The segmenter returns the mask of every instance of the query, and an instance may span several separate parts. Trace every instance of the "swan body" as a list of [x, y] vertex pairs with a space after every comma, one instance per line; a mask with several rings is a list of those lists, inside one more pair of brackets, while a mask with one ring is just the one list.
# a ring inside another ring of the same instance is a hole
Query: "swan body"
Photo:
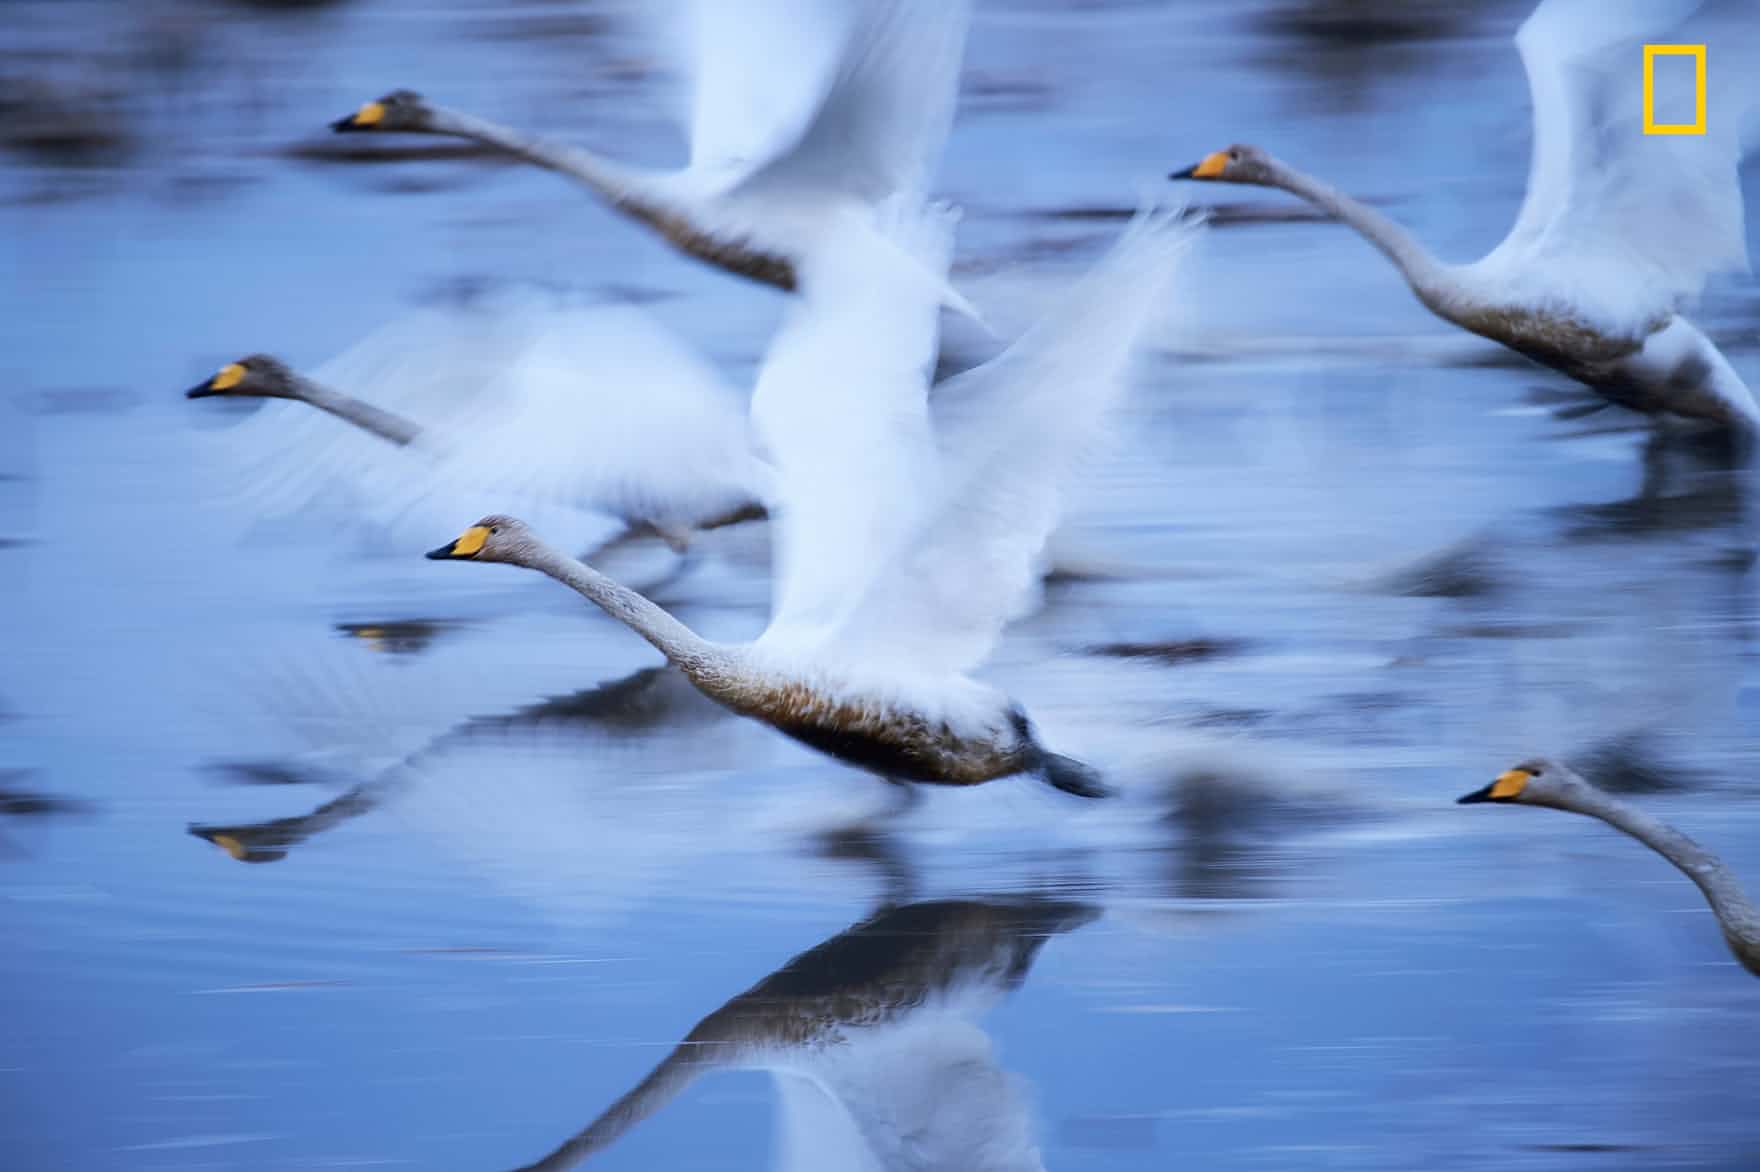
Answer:
[[[682, 112], [690, 138], [690, 163], [676, 172], [655, 172], [627, 166], [584, 149], [536, 138], [469, 114], [437, 106], [411, 90], [396, 90], [331, 124], [336, 132], [410, 132], [446, 135], [476, 141], [573, 178], [617, 210], [650, 226], [677, 249], [726, 271], [787, 290], [796, 289], [802, 260], [842, 221], [866, 222], [891, 197], [921, 198], [939, 160], [951, 123], [970, 9], [970, 0], [768, 0], [731, 6], [716, 0], [658, 5], [657, 42], [688, 57], [693, 91]], [[943, 281], [943, 300], [964, 312], [972, 308]]]
[[788, 961], [783, 967], [701, 1020], [656, 1068], [585, 1128], [527, 1170], [568, 1168], [609, 1147], [705, 1073], [719, 1069], [762, 1069], [777, 1074], [783, 1126], [781, 1167], [940, 1170], [944, 1172], [1043, 1168], [1019, 1090], [997, 1064], [992, 1045], [975, 1020], [1023, 982], [1044, 941], [1092, 921], [1097, 909], [1075, 902], [1026, 899], [928, 901], [885, 910]]
[[[354, 425], [353, 431], [270, 411], [240, 427], [234, 446], [264, 498], [265, 511], [297, 511], [343, 484], [370, 512], [390, 516], [448, 488], [503, 493], [509, 504], [555, 503], [610, 514], [637, 532], [654, 532], [679, 550], [699, 531], [764, 516], [771, 475], [752, 450], [744, 400], [648, 315], [630, 306], [579, 306], [517, 293], [476, 309], [421, 309], [383, 327], [307, 378], [271, 356], [254, 355], [230, 364], [186, 393], [191, 397], [255, 397], [301, 401]], [[370, 387], [387, 405], [370, 404], [338, 389], [333, 383]], [[405, 458], [388, 456], [387, 447], [404, 449]]]
[[1691, 838], [1593, 786], [1566, 766], [1545, 759], [1532, 759], [1508, 770], [1487, 786], [1459, 798], [1461, 804], [1488, 802], [1543, 806], [1595, 817], [1645, 844], [1689, 877], [1704, 895], [1721, 928], [1730, 951], [1745, 969], [1760, 977], [1760, 913], [1726, 864]]
[[427, 554], [433, 560], [501, 561], [539, 570], [571, 587], [647, 638], [707, 696], [736, 713], [762, 721], [802, 743], [891, 780], [967, 786], [1026, 771], [1038, 771], [1049, 784], [1081, 796], [1101, 796], [1106, 792], [1084, 766], [1041, 748], [1024, 713], [1002, 692], [970, 679], [933, 680], [934, 687], [914, 691], [908, 679], [868, 680], [817, 662], [791, 661], [757, 645], [720, 644], [704, 640], [646, 599], [543, 543], [515, 517], [489, 516], [450, 543]]
[[931, 410], [927, 383], [937, 343], [935, 281], [951, 250], [952, 216], [933, 208], [901, 212], [895, 225], [902, 262], [858, 233], [848, 237], [849, 253], [827, 252], [773, 342], [753, 398], [753, 430], [776, 475], [776, 585], [771, 624], [749, 645], [710, 644], [646, 599], [543, 543], [520, 520], [490, 515], [429, 557], [515, 563], [564, 582], [650, 641], [711, 698], [824, 752], [897, 780], [966, 786], [1026, 771], [1073, 795], [1104, 794], [1090, 770], [1039, 745], [1024, 711], [1002, 692], [971, 677], [1034, 577], [1035, 560], [1058, 515], [1058, 487], [1124, 387], [1137, 337], [1197, 228], [1181, 216], [1142, 216], [1061, 307], [993, 361], [939, 385]]
[[[1738, 170], [1760, 102], [1748, 80], [1760, 69], [1760, 23], [1740, 0], [1544, 0], [1516, 35], [1534, 99], [1534, 150], [1526, 197], [1513, 230], [1491, 253], [1471, 264], [1445, 264], [1383, 214], [1252, 146], [1236, 144], [1171, 177], [1282, 188], [1325, 210], [1362, 234], [1395, 264], [1421, 302], [1437, 316], [1583, 382], [1616, 404], [1647, 413], [1671, 413], [1747, 432], [1760, 428], [1760, 411], [1753, 394], [1717, 348], [1681, 311], [1715, 272], [1748, 271]], [[1716, 44], [1714, 72], [1704, 102], [1717, 113], [1711, 133], [1693, 136], [1644, 134], [1637, 68], [1642, 42], [1672, 39]]]

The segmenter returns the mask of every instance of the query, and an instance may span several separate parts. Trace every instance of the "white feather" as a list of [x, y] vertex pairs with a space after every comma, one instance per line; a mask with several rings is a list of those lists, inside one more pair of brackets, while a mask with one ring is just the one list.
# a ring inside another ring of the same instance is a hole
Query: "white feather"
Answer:
[[[1543, 0], [1515, 37], [1528, 76], [1534, 105], [1533, 157], [1526, 195], [1515, 226], [1504, 241], [1476, 267], [1542, 306], [1565, 307], [1609, 334], [1636, 336], [1698, 294], [1711, 274], [1748, 269], [1738, 168], [1760, 109], [1760, 15], [1750, 0]], [[1706, 134], [1658, 135], [1643, 132], [1643, 45], [1658, 42], [1707, 45]]]
[[631, 306], [591, 305], [543, 293], [517, 290], [464, 307], [423, 308], [400, 317], [311, 372], [313, 380], [414, 420], [423, 432], [404, 450], [302, 404], [271, 402], [233, 433], [231, 445], [259, 512], [283, 515], [332, 504], [371, 521], [388, 524], [413, 511], [425, 516], [447, 509], [446, 526], [491, 507], [563, 506], [680, 528], [725, 514], [768, 493], [767, 473], [751, 452], [743, 399], [651, 316]]
[[934, 208], [893, 235], [910, 261], [888, 265], [853, 234], [838, 259], [864, 268], [865, 279], [828, 282], [829, 291], [802, 297], [778, 338], [754, 396], [755, 429], [778, 469], [779, 505], [777, 604], [761, 645], [856, 664], [880, 675], [947, 678], [968, 671], [983, 659], [1032, 583], [1034, 560], [1058, 517], [1061, 489], [1079, 456], [1100, 436], [1108, 409], [1127, 385], [1130, 358], [1149, 312], [1161, 307], [1167, 284], [1198, 225], [1178, 215], [1141, 215], [1106, 259], [1074, 286], [1059, 307], [998, 358], [928, 392], [928, 366], [936, 345], [932, 294], [923, 274], [945, 270], [952, 219]]

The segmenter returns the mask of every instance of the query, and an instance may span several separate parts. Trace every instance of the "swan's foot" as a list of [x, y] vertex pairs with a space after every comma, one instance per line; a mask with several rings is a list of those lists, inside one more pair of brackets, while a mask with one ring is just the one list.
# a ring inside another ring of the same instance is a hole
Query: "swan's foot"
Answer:
[[1072, 758], [1055, 753], [1045, 752], [1039, 768], [1040, 776], [1049, 784], [1060, 791], [1084, 798], [1096, 799], [1114, 796], [1115, 791], [1103, 783], [1098, 771]]

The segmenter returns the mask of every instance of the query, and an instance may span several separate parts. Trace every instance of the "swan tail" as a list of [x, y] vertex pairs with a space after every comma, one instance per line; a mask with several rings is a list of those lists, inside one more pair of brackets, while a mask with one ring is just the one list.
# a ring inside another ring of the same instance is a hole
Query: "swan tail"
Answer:
[[1060, 791], [1080, 797], [1092, 799], [1106, 798], [1114, 795], [1114, 790], [1103, 783], [1098, 771], [1072, 758], [1055, 753], [1045, 752], [1038, 771], [1043, 780]]

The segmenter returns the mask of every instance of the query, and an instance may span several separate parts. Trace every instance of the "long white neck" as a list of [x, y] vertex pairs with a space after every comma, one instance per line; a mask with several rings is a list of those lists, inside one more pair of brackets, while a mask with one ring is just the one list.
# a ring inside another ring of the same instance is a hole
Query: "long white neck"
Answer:
[[1407, 282], [1425, 303], [1433, 308], [1432, 299], [1441, 297], [1449, 283], [1447, 267], [1440, 262], [1405, 228], [1373, 208], [1345, 194], [1334, 187], [1278, 161], [1270, 163], [1270, 183], [1306, 200], [1353, 228], [1387, 256], [1399, 269]]
[[433, 109], [428, 124], [430, 132], [465, 138], [491, 146], [531, 163], [572, 177], [619, 207], [634, 211], [648, 212], [652, 206], [647, 194], [652, 185], [652, 177], [645, 172], [619, 164], [581, 148], [525, 134], [487, 120], [442, 107]]
[[1700, 888], [1738, 959], [1756, 975], [1760, 974], [1760, 913], [1746, 895], [1737, 879], [1722, 861], [1685, 834], [1604, 793], [1591, 789], [1569, 808], [1600, 819], [1640, 841], [1672, 863]]
[[727, 647], [705, 640], [653, 602], [581, 562], [543, 545], [526, 564], [564, 583], [651, 643], [701, 687], [725, 683], [733, 670], [733, 658]]
[[322, 385], [301, 376], [294, 376], [293, 383], [296, 398], [351, 423], [397, 446], [407, 446], [419, 436], [421, 427], [408, 419]]

